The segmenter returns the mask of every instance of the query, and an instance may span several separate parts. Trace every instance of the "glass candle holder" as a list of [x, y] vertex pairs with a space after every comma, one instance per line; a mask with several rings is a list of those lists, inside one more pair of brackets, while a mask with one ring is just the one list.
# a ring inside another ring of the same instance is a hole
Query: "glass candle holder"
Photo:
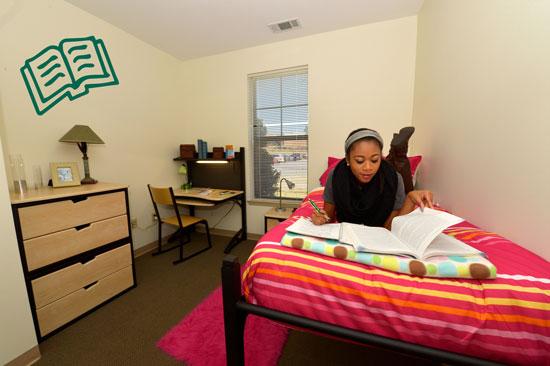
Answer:
[[27, 191], [27, 185], [25, 169], [24, 163], [21, 154], [11, 154], [9, 157], [12, 176], [14, 184], [14, 193], [23, 193]]
[[32, 170], [33, 172], [33, 181], [34, 187], [37, 191], [38, 190], [42, 188], [44, 184], [43, 181], [42, 170], [40, 165], [34, 165]]

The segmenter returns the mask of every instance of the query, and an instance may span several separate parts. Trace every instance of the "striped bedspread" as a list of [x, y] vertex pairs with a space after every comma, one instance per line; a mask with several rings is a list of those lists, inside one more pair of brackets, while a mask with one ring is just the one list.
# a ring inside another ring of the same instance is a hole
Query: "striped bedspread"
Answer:
[[[310, 216], [311, 205], [303, 203], [292, 217], [271, 230], [261, 238], [244, 267], [243, 276], [243, 289], [248, 302], [353, 329], [454, 352], [510, 364], [537, 365], [550, 365], [550, 263], [540, 257], [494, 233], [484, 231], [467, 222], [455, 225], [444, 232], [485, 252], [498, 269], [497, 279], [491, 280], [439, 279], [417, 277], [387, 271], [366, 265], [281, 246], [279, 242], [285, 233], [285, 228], [301, 216]], [[322, 187], [308, 196], [318, 203], [322, 203]]]

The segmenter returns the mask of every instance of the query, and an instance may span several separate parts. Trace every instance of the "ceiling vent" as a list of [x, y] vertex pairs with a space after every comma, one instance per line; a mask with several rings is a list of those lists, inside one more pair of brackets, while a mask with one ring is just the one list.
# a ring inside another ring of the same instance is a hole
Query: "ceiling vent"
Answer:
[[301, 26], [298, 20], [299, 19], [292, 19], [269, 24], [268, 27], [275, 33], [279, 33], [284, 31], [288, 31], [297, 28], [301, 28]]

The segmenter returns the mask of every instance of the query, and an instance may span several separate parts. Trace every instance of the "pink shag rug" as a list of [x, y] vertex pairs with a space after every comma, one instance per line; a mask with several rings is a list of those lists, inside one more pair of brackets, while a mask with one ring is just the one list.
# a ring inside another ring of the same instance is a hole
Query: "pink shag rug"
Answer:
[[[221, 287], [214, 291], [178, 324], [169, 331], [157, 342], [157, 346], [171, 356], [178, 360], [183, 361], [190, 366], [206, 365], [210, 366], [225, 365], [226, 359], [222, 296]], [[257, 366], [273, 366], [277, 364], [288, 336], [288, 328], [264, 318], [249, 315], [246, 322], [244, 339], [245, 347], [245, 364]]]

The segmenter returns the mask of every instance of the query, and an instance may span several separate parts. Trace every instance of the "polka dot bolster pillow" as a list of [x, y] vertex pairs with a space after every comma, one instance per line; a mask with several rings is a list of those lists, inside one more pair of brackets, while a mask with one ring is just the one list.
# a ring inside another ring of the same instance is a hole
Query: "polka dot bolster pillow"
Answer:
[[484, 257], [480, 255], [466, 256], [443, 256], [433, 257], [428, 261], [423, 261], [408, 257], [360, 252], [356, 252], [351, 246], [342, 244], [335, 240], [306, 236], [287, 232], [281, 240], [283, 246], [309, 251], [328, 256], [374, 266], [390, 271], [423, 277], [452, 278], [487, 279], [496, 278], [496, 267]]

